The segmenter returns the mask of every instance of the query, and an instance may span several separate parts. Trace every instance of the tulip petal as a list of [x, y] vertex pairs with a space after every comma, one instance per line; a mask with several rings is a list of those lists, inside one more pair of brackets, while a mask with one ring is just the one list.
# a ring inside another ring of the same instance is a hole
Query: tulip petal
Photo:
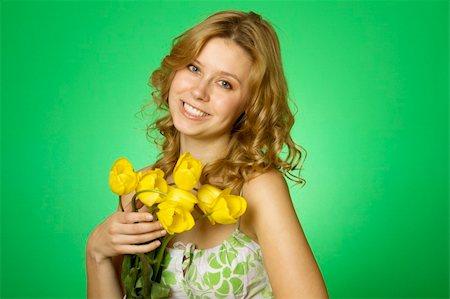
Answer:
[[125, 158], [120, 158], [115, 161], [111, 169], [109, 177], [109, 184], [112, 191], [113, 192], [120, 195], [128, 194], [133, 191], [136, 186], [138, 178], [137, 174], [134, 171], [132, 164]]
[[157, 213], [158, 218], [164, 228], [169, 234], [180, 233], [189, 230], [194, 226], [195, 222], [190, 212], [183, 209], [175, 206], [170, 202], [166, 201], [158, 205], [159, 210]]
[[224, 198], [219, 198], [216, 205], [215, 205], [213, 210], [209, 217], [208, 217], [212, 224], [218, 223], [223, 224], [229, 224], [237, 222], [235, 221], [237, 220], [232, 217], [231, 218], [230, 212], [228, 208], [227, 203]]
[[[160, 176], [162, 171], [158, 169], [148, 171], [142, 175], [137, 185], [136, 190], [139, 200], [147, 206], [151, 206], [164, 200], [163, 196], [157, 192], [151, 192], [154, 191], [160, 191], [166, 193], [168, 188], [167, 183], [164, 178]], [[151, 190], [153, 191], [143, 192], [145, 190]]]
[[214, 186], [207, 184], [204, 185], [202, 185], [198, 191], [197, 195], [200, 202], [204, 205], [210, 206], [213, 205], [217, 197], [218, 198], [222, 191], [218, 188]]
[[198, 180], [194, 175], [192, 172], [187, 169], [181, 169], [175, 173], [174, 174], [174, 180], [176, 185], [180, 188], [184, 190], [192, 190], [195, 186], [197, 184]]
[[230, 211], [230, 215], [234, 218], [238, 218], [239, 217], [245, 212], [247, 205], [247, 204], [244, 198], [240, 196], [230, 195], [229, 194], [226, 198], [227, 204]]
[[177, 207], [183, 208], [184, 209], [188, 211], [192, 211], [194, 207], [194, 206], [198, 201], [197, 197], [188, 191], [180, 189], [175, 188], [171, 188], [167, 196], [166, 200]]
[[163, 227], [167, 232], [167, 233], [172, 234], [174, 233], [171, 228], [171, 226], [173, 223], [173, 217], [175, 212], [175, 208], [171, 205], [168, 205], [164, 202], [160, 204], [157, 206], [161, 209], [156, 213], [158, 218], [158, 219]]
[[201, 174], [202, 166], [201, 161], [195, 159], [191, 156], [189, 152], [186, 152], [181, 155], [176, 164], [173, 173], [173, 177], [176, 185], [180, 188], [185, 190], [189, 190], [193, 189], [198, 182]]

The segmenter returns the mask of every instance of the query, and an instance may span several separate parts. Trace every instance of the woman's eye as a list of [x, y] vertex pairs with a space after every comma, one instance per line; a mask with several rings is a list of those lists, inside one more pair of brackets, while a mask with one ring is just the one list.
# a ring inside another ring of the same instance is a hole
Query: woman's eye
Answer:
[[221, 86], [226, 89], [231, 89], [232, 87], [230, 83], [226, 81], [222, 80], [221, 79], [220, 84]]
[[188, 68], [190, 71], [195, 73], [199, 71], [198, 67], [197, 67], [194, 65], [190, 64], [189, 66], [188, 64]]

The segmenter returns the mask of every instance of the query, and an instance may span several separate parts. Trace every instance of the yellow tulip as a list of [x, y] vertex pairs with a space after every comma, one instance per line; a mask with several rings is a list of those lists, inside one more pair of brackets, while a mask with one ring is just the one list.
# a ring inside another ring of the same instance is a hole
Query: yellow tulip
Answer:
[[159, 211], [156, 213], [159, 221], [168, 234], [180, 233], [189, 230], [194, 226], [195, 222], [192, 214], [188, 211], [180, 207], [173, 203], [168, 201], [164, 201], [158, 205]]
[[128, 194], [133, 191], [137, 184], [138, 180], [137, 174], [134, 171], [132, 164], [125, 158], [120, 158], [115, 161], [111, 169], [109, 177], [109, 184], [112, 191], [113, 192], [119, 195], [123, 195]]
[[205, 213], [207, 213], [206, 210], [211, 210], [215, 204], [216, 200], [219, 196], [221, 194], [222, 190], [214, 186], [207, 184], [205, 184], [200, 187], [197, 194], [199, 201], [198, 205], [202, 210]]
[[173, 205], [180, 208], [190, 212], [194, 209], [194, 206], [198, 201], [197, 197], [188, 191], [176, 188], [170, 188], [167, 196], [166, 201], [171, 203]]
[[136, 189], [137, 194], [138, 192], [137, 198], [144, 204], [149, 207], [164, 200], [164, 195], [157, 192], [150, 192], [152, 191], [140, 193], [138, 193], [144, 190], [152, 190], [167, 193], [168, 189], [168, 185], [164, 177], [164, 171], [158, 169], [148, 171], [141, 175], [138, 183]]
[[231, 190], [228, 188], [222, 191], [218, 188], [211, 185], [206, 184], [201, 186], [198, 192], [198, 205], [203, 212], [205, 213], [212, 224], [218, 223], [223, 224], [228, 224], [235, 223], [240, 216], [243, 215], [247, 207], [247, 203], [243, 197], [230, 194]]
[[202, 165], [201, 161], [194, 159], [188, 151], [179, 158], [174, 169], [173, 173], [173, 177], [176, 185], [180, 188], [184, 190], [192, 190], [197, 184], [199, 180], [201, 173], [202, 169]]

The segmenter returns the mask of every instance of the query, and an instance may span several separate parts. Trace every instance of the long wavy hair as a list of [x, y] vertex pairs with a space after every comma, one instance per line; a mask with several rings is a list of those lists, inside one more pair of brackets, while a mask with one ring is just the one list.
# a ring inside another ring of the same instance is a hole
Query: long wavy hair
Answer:
[[208, 183], [214, 180], [214, 184], [223, 188], [228, 187], [234, 190], [240, 190], [245, 182], [271, 169], [276, 169], [296, 183], [305, 184], [300, 175], [303, 148], [296, 144], [289, 135], [295, 119], [288, 105], [288, 88], [282, 65], [279, 41], [273, 27], [259, 15], [253, 12], [223, 11], [214, 14], [174, 39], [171, 51], [162, 61], [160, 67], [152, 73], [148, 84], [153, 88], [152, 96], [160, 117], [147, 127], [147, 136], [154, 139], [161, 149], [161, 156], [154, 166], [161, 169], [167, 174], [171, 173], [180, 154], [180, 136], [173, 123], [168, 107], [168, 97], [170, 86], [176, 72], [191, 63], [199, 54], [203, 47], [210, 39], [217, 37], [232, 40], [249, 54], [252, 60], [252, 66], [249, 79], [249, 90], [246, 109], [233, 126], [226, 156], [204, 166], [201, 183]]

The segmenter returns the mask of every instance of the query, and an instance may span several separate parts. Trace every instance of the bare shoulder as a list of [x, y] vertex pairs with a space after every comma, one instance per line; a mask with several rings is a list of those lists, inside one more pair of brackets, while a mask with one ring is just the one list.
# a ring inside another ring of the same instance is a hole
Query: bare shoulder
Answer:
[[286, 208], [293, 208], [289, 190], [284, 176], [278, 171], [273, 169], [256, 177], [248, 182], [244, 186], [243, 193], [244, 197], [248, 199], [250, 205], [260, 212], [266, 212], [277, 213]]
[[[281, 192], [289, 192], [287, 186], [286, 182], [283, 176], [279, 171], [273, 169], [254, 178], [245, 184], [244, 185], [244, 191], [248, 197], [257, 197], [262, 199], [260, 200], [269, 200], [269, 195], [275, 195]], [[267, 194], [268, 191], [271, 194]]]
[[247, 201], [248, 205], [247, 211], [242, 218], [243, 231], [259, 243], [267, 272], [276, 298], [291, 298], [292, 294], [298, 294], [297, 298], [327, 298], [327, 291], [319, 269], [299, 221], [290, 196], [287, 184], [282, 174], [275, 170], [271, 170], [251, 180], [244, 185], [243, 194]]
[[[288, 187], [285, 179], [281, 173], [276, 170], [271, 170], [260, 175], [245, 183], [243, 189], [243, 195], [248, 204], [247, 211], [242, 220], [242, 229], [257, 242], [261, 238], [261, 234], [266, 231], [267, 219], [275, 220], [279, 219], [284, 221], [276, 221], [275, 225], [282, 225], [288, 218], [294, 225], [298, 225], [298, 221], [291, 199]], [[271, 224], [272, 228], [274, 224], [271, 220]]]

